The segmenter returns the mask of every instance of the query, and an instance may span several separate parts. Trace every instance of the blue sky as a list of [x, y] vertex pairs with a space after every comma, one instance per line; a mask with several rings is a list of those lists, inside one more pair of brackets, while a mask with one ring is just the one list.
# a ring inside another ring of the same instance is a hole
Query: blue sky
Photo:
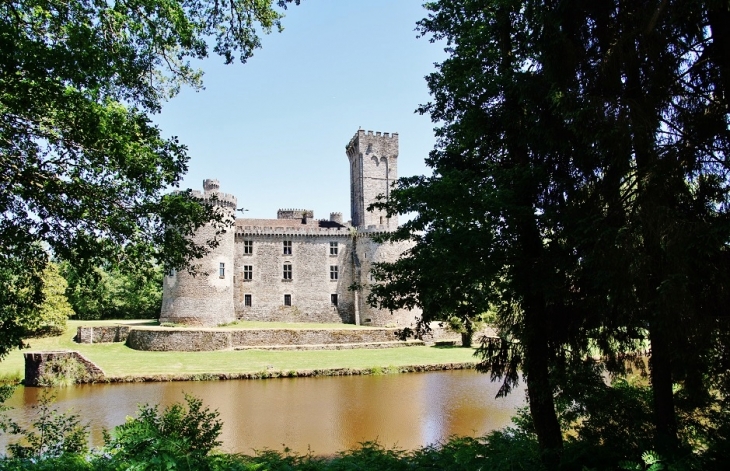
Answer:
[[424, 77], [434, 70], [433, 64], [444, 58], [443, 45], [431, 44], [426, 37], [418, 39], [414, 24], [426, 14], [421, 0], [302, 0], [301, 6], [290, 6], [283, 21], [284, 31], [262, 37], [263, 47], [245, 64], [223, 65], [221, 58], [214, 56], [203, 62], [205, 90], [198, 92], [188, 89], [167, 103], [160, 114], [153, 118], [167, 136], [177, 136], [189, 149], [189, 171], [181, 187], [200, 189], [203, 178], [219, 178], [222, 191], [235, 194], [241, 207], [249, 209], [245, 217], [274, 218], [278, 208], [302, 208], [314, 210], [316, 218], [328, 218], [331, 211], [342, 212], [345, 220], [349, 219], [349, 169], [344, 147], [358, 129], [400, 133], [399, 176], [428, 173], [424, 160], [434, 145], [433, 126], [429, 117], [413, 113], [418, 105], [430, 101]]

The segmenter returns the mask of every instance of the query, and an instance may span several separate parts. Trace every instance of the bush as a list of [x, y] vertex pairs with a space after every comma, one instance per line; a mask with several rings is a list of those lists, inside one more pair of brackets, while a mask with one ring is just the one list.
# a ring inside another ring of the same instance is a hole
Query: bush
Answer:
[[85, 366], [74, 358], [69, 356], [55, 358], [46, 362], [44, 366], [43, 372], [38, 379], [38, 385], [45, 387], [54, 387], [69, 386], [90, 380], [89, 374]]
[[218, 439], [222, 426], [218, 412], [203, 408], [201, 400], [190, 395], [185, 395], [186, 406], [177, 402], [160, 412], [158, 406], [142, 405], [136, 418], [128, 418], [126, 423], [116, 427], [113, 436], [108, 438], [104, 451], [110, 456], [109, 466], [124, 469], [203, 469], [208, 467], [205, 458], [214, 448], [220, 445]]
[[33, 407], [39, 409], [38, 418], [32, 423], [34, 430], [24, 430], [17, 426], [12, 433], [23, 434], [22, 442], [8, 445], [8, 449], [14, 457], [22, 459], [33, 459], [37, 461], [64, 456], [70, 459], [74, 455], [78, 455], [88, 452], [87, 438], [88, 434], [88, 425], [81, 425], [79, 416], [70, 412], [60, 413], [51, 407], [56, 397], [45, 390], [39, 401], [39, 405]]

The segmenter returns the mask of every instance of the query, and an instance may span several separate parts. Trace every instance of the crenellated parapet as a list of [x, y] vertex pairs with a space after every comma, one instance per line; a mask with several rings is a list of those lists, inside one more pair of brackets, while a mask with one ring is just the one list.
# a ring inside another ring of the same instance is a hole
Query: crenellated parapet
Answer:
[[330, 214], [330, 218], [329, 220], [338, 224], [343, 224], [343, 216], [341, 212], [331, 212]]
[[192, 196], [203, 201], [205, 204], [211, 204], [229, 209], [235, 211], [237, 207], [237, 199], [234, 195], [227, 193], [217, 191], [203, 192], [196, 190], [190, 192]]
[[351, 218], [353, 226], [360, 227], [367, 227], [371, 225], [384, 225], [391, 229], [398, 227], [397, 215], [389, 216], [385, 210], [379, 209], [372, 211], [368, 211], [369, 207], [376, 202], [389, 199], [392, 183], [397, 180], [397, 162], [399, 150], [398, 134], [358, 130], [346, 146], [346, 151], [350, 166], [350, 184]]
[[279, 209], [277, 212], [277, 219], [313, 219], [314, 215], [313, 210], [303, 209]]
[[302, 228], [270, 226], [261, 226], [255, 225], [251, 226], [243, 225], [237, 225], [235, 232], [237, 238], [253, 235], [264, 235], [278, 237], [308, 237], [312, 236], [331, 237], [337, 237], [350, 236], [350, 228], [346, 227], [302, 227]]
[[374, 132], [371, 130], [366, 131], [361, 129], [357, 131], [346, 146], [347, 155], [351, 158], [357, 154], [359, 145], [361, 140], [365, 141], [375, 139], [384, 141], [396, 146], [398, 146], [398, 133], [380, 132], [378, 131]]

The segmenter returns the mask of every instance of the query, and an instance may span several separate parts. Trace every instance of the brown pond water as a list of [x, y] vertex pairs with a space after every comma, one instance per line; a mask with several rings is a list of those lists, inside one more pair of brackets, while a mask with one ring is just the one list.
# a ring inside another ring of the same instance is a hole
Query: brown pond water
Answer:
[[[145, 403], [166, 405], [182, 401], [184, 392], [200, 397], [206, 406], [219, 411], [224, 424], [221, 438], [223, 451], [248, 453], [266, 448], [281, 450], [284, 446], [301, 453], [312, 452], [319, 455], [327, 455], [356, 446], [361, 441], [376, 440], [384, 446], [412, 449], [441, 441], [452, 435], [478, 436], [510, 424], [510, 420], [516, 409], [524, 404], [524, 389], [518, 388], [508, 398], [494, 399], [499, 384], [490, 382], [489, 376], [468, 370], [392, 375], [190, 382], [84, 385], [58, 389], [56, 408], [61, 411], [72, 409], [91, 425], [93, 446], [102, 445], [101, 429], [111, 429], [136, 413], [137, 405]], [[15, 408], [9, 415], [26, 424], [33, 420], [33, 407], [43, 390], [39, 388], [20, 388], [6, 404]], [[9, 438], [0, 434], [0, 450], [4, 450]]]

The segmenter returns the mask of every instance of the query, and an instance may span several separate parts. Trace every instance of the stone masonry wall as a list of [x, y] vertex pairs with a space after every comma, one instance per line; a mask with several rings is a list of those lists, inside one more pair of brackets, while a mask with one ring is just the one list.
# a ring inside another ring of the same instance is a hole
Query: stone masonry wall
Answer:
[[64, 358], [73, 358], [84, 366], [91, 381], [99, 381], [103, 380], [105, 375], [102, 369], [79, 353], [75, 351], [53, 351], [49, 352], [29, 352], [24, 354], [25, 364], [25, 375], [24, 386], [39, 386], [39, 381], [45, 372], [46, 365], [52, 361]]
[[413, 244], [409, 242], [389, 243], [379, 244], [372, 239], [372, 234], [368, 235], [366, 231], [358, 234], [356, 247], [358, 260], [360, 264], [360, 282], [362, 289], [360, 295], [361, 299], [360, 308], [360, 321], [362, 325], [389, 326], [402, 328], [415, 325], [415, 317], [420, 317], [422, 313], [420, 309], [414, 309], [410, 311], [404, 309], [391, 312], [387, 310], [374, 308], [368, 305], [366, 300], [369, 293], [369, 286], [374, 281], [370, 272], [373, 264], [379, 262], [394, 261]]
[[133, 329], [127, 339], [127, 346], [133, 349], [147, 351], [210, 351], [232, 349], [231, 330], [189, 330]]
[[393, 134], [359, 130], [345, 148], [350, 164], [351, 200], [351, 212], [352, 222], [354, 226], [366, 228], [372, 226], [387, 229], [395, 229], [398, 225], [397, 215], [388, 219], [386, 213], [380, 210], [372, 211], [367, 211], [367, 207], [376, 201], [378, 195], [387, 195], [390, 190], [390, 185], [397, 179], [398, 133]]
[[76, 339], [77, 343], [102, 343], [125, 342], [130, 330], [129, 326], [118, 325], [116, 326], [97, 326], [93, 327], [89, 326], [79, 326], [77, 330]]
[[[245, 320], [291, 322], [354, 323], [353, 293], [348, 289], [352, 282], [350, 249], [351, 237], [347, 229], [336, 230], [306, 232], [290, 231], [250, 232], [237, 234], [235, 249], [235, 282], [234, 303], [237, 318]], [[284, 279], [283, 269], [285, 264], [292, 266], [292, 279]], [[253, 254], [245, 254], [245, 241], [253, 242]], [[247, 266], [252, 267], [252, 280], [245, 280], [245, 270]], [[284, 241], [291, 243], [291, 254], [284, 254]], [[337, 255], [330, 255], [330, 243], [337, 243]], [[332, 266], [337, 267], [337, 280], [331, 279], [330, 271]], [[291, 295], [291, 306], [284, 306], [284, 295]], [[337, 294], [337, 306], [331, 303], [331, 294]], [[251, 306], [245, 306], [246, 295], [251, 296]]]
[[[213, 326], [235, 320], [235, 312], [233, 303], [234, 251], [234, 235], [232, 227], [227, 233], [220, 236], [220, 245], [200, 261], [200, 273], [195, 276], [190, 275], [186, 270], [166, 274], [163, 279], [163, 300], [160, 321], [203, 326]], [[208, 224], [196, 232], [195, 243], [202, 244], [215, 237], [215, 229]], [[219, 274], [221, 262], [225, 270], [223, 278]]]
[[127, 345], [135, 350], [156, 351], [205, 351], [224, 350], [239, 347], [266, 347], [274, 345], [327, 345], [353, 343], [392, 342], [397, 340], [394, 329], [369, 329], [365, 330], [341, 329], [247, 329], [234, 330], [228, 329], [185, 330], [163, 329], [133, 329], [127, 340]]

